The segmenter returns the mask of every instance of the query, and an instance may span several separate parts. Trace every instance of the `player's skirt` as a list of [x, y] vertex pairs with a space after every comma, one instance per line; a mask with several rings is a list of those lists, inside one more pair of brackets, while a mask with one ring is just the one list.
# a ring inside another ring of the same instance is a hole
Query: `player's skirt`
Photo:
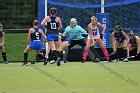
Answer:
[[30, 48], [34, 50], [41, 50], [43, 44], [41, 40], [34, 40], [30, 42]]
[[59, 41], [59, 34], [47, 34], [46, 37], [47, 35], [47, 40], [50, 41]]

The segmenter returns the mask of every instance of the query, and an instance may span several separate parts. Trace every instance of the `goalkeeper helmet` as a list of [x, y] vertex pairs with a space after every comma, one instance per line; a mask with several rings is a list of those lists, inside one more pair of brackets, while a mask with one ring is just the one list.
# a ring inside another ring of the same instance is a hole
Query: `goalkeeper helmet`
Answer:
[[77, 20], [75, 18], [71, 18], [70, 23], [70, 27], [72, 27], [72, 28], [76, 26], [77, 24]]

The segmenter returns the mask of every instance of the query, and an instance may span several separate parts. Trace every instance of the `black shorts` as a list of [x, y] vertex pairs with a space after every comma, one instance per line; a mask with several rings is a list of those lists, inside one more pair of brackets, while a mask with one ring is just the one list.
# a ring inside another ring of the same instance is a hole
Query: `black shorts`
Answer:
[[77, 44], [81, 46], [83, 49], [86, 45], [85, 40], [83, 39], [79, 39], [81, 40], [71, 40], [71, 44], [67, 47], [70, 48], [71, 48]]

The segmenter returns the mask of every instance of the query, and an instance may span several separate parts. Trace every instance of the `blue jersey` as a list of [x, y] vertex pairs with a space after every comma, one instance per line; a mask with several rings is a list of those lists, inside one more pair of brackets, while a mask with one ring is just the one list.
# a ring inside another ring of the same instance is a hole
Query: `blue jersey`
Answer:
[[82, 35], [82, 33], [86, 33], [86, 32], [81, 26], [77, 25], [74, 27], [67, 26], [65, 29], [64, 33], [63, 34], [67, 36], [72, 40], [79, 40], [84, 38]]
[[47, 30], [46, 34], [58, 34], [59, 33], [58, 30], [59, 27], [58, 22], [55, 21], [56, 17], [57, 16], [50, 16], [51, 20], [50, 22], [47, 22]]
[[58, 30], [59, 26], [57, 22], [55, 21], [56, 17], [57, 16], [50, 16], [51, 20], [50, 22], [47, 22], [47, 30], [46, 34], [48, 42], [49, 41], [58, 41], [59, 39], [59, 33], [58, 35], [59, 31]]
[[38, 28], [34, 28], [35, 31], [32, 33], [31, 33], [30, 37], [31, 35], [31, 41], [36, 40], [41, 40], [41, 33], [40, 33]]
[[31, 37], [30, 48], [34, 50], [41, 50], [43, 43], [42, 45], [41, 37], [41, 33], [37, 30], [40, 30], [38, 28], [34, 28], [35, 30], [35, 32], [31, 33]]

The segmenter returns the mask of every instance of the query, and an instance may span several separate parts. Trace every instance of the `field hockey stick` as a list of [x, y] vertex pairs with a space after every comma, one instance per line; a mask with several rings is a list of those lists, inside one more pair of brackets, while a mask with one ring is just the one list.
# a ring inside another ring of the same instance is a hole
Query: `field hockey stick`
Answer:
[[115, 54], [115, 52], [110, 53], [109, 55], [102, 58], [100, 59], [103, 60], [107, 58], [105, 57], [109, 57]]
[[[94, 54], [94, 56], [95, 56], [100, 59], [101, 59], [101, 57], [98, 52], [94, 49], [94, 45], [92, 44], [90, 47], [90, 52], [91, 50]], [[95, 60], [95, 59], [94, 58], [94, 60]]]
[[93, 51], [92, 52], [92, 47], [95, 47], [92, 45], [89, 47], [88, 56], [92, 62], [93, 61], [95, 60], [95, 55]]
[[[127, 57], [129, 59], [137, 57], [135, 56], [137, 55], [133, 56]], [[119, 58], [119, 60], [122, 60], [126, 58], [124, 58]]]

